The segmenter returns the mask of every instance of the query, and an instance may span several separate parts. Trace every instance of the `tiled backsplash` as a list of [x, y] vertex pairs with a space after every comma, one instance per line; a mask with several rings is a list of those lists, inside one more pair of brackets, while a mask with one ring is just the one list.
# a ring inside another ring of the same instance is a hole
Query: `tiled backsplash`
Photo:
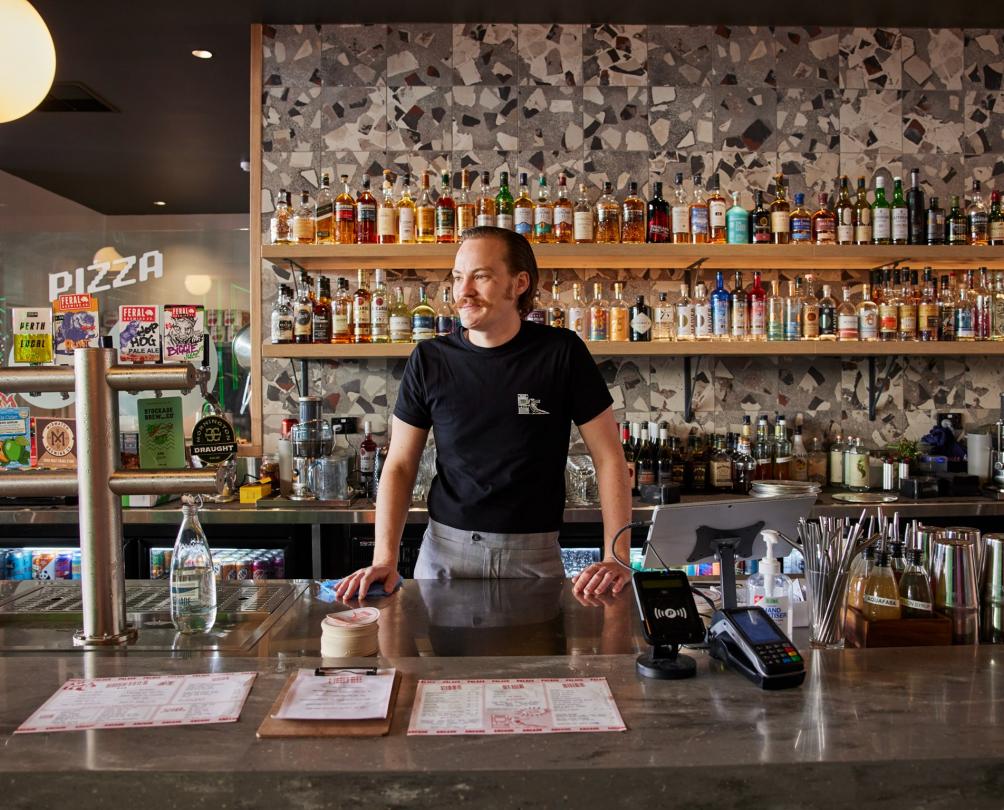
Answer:
[[[646, 196], [654, 179], [671, 184], [674, 172], [716, 174], [724, 191], [772, 187], [772, 175], [782, 167], [793, 192], [831, 190], [838, 174], [905, 173], [918, 166], [927, 194], [961, 194], [975, 176], [988, 188], [1004, 188], [1004, 30], [699, 27], [616, 25], [409, 24], [385, 26], [278, 26], [265, 28], [264, 59], [262, 210], [266, 219], [278, 188], [315, 190], [322, 171], [349, 174], [352, 186], [387, 167], [403, 172], [479, 170], [546, 173], [551, 181], [560, 170], [596, 191], [609, 179], [622, 194], [631, 178], [640, 181]], [[833, 420], [874, 441], [927, 431], [936, 410], [963, 409], [974, 424], [995, 416], [1002, 375], [996, 360], [896, 359], [874, 423], [867, 422], [867, 362], [803, 358], [760, 359], [722, 358], [701, 361], [694, 398], [696, 421], [707, 429], [737, 424], [743, 413], [803, 411], [807, 421], [823, 429]], [[660, 417], [682, 425], [683, 395], [682, 361], [668, 358], [599, 360], [623, 418]], [[404, 361], [372, 360], [312, 365], [312, 390], [327, 393], [332, 414], [370, 416], [382, 427], [393, 405]], [[266, 437], [293, 407], [287, 395], [294, 385], [288, 362], [264, 361]], [[674, 289], [678, 271], [630, 271], [629, 292]], [[269, 310], [281, 268], [264, 274], [265, 314]], [[413, 299], [416, 279], [445, 280], [446, 271], [403, 274]], [[562, 272], [563, 290], [573, 275]]]

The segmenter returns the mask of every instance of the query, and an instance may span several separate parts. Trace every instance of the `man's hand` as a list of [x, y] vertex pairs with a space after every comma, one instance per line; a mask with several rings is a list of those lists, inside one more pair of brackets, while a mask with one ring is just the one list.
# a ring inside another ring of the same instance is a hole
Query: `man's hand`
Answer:
[[619, 563], [613, 560], [604, 560], [597, 563], [593, 563], [573, 578], [573, 594], [599, 595], [608, 592], [618, 594], [631, 579], [632, 572]]
[[356, 571], [344, 578], [335, 589], [335, 593], [338, 598], [343, 600], [352, 599], [357, 593], [360, 600], [365, 598], [369, 588], [373, 583], [381, 582], [385, 592], [391, 593], [401, 578], [397, 571], [395, 566], [374, 564]]

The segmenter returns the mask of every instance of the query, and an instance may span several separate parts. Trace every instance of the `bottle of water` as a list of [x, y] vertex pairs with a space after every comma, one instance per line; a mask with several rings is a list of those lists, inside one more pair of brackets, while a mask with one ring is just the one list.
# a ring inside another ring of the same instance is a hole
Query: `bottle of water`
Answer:
[[211, 553], [207, 539], [198, 519], [198, 504], [186, 495], [182, 506], [183, 520], [174, 547], [170, 571], [170, 610], [172, 623], [180, 633], [209, 632], [215, 623], [217, 611], [216, 585]]

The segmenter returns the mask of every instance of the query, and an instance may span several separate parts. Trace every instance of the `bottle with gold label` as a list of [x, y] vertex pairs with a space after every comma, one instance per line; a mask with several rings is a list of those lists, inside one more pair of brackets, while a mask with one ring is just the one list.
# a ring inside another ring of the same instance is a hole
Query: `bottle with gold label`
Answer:
[[372, 244], [377, 242], [376, 220], [377, 202], [370, 190], [371, 185], [369, 177], [364, 177], [361, 190], [356, 200], [356, 242], [360, 244]]
[[693, 198], [688, 208], [689, 229], [692, 243], [697, 244], [704, 244], [710, 241], [708, 205], [703, 196], [702, 179], [700, 174], [695, 174], [693, 179], [694, 185]]
[[524, 236], [529, 241], [533, 241], [534, 205], [530, 196], [527, 173], [521, 172], [519, 176], [519, 193], [513, 204], [514, 227], [516, 232]]
[[788, 244], [790, 240], [790, 205], [786, 197], [783, 175], [779, 173], [775, 178], [776, 196], [770, 207], [772, 243], [777, 244]]
[[532, 241], [536, 243], [550, 243], [554, 241], [554, 230], [553, 226], [554, 212], [553, 204], [550, 199], [550, 195], [545, 175], [541, 175], [538, 180], [537, 196], [533, 203], [533, 220]]
[[431, 197], [430, 182], [428, 172], [423, 172], [421, 180], [421, 191], [416, 206], [416, 241], [420, 243], [431, 243], [436, 241], [435, 226], [435, 206]]
[[487, 171], [482, 171], [481, 176], [481, 191], [476, 203], [476, 224], [478, 227], [487, 226], [496, 226], [496, 201], [491, 186], [490, 173]]
[[604, 342], [609, 339], [609, 311], [607, 303], [603, 297], [603, 283], [595, 282], [593, 286], [593, 297], [589, 307], [589, 341]]
[[550, 290], [551, 299], [546, 311], [547, 325], [558, 328], [566, 328], [567, 324], [566, 311], [560, 300], [560, 292], [557, 272], [554, 273]]
[[347, 344], [352, 342], [351, 321], [352, 300], [349, 291], [348, 279], [339, 276], [337, 283], [335, 294], [331, 302], [331, 313], [332, 331], [331, 342], [337, 344]]
[[398, 243], [411, 244], [416, 241], [416, 207], [411, 190], [411, 173], [406, 173], [403, 178], [403, 186], [402, 193], [397, 205]]
[[568, 195], [566, 174], [560, 173], [558, 180], [558, 196], [554, 203], [553, 210], [553, 227], [554, 241], [560, 243], [572, 243], [574, 239], [574, 206]]
[[893, 281], [893, 271], [886, 269], [885, 274], [885, 283], [879, 308], [879, 336], [881, 341], [892, 341], [898, 339], [899, 327], [899, 297], [897, 288], [899, 284], [899, 270], [895, 271], [895, 285]]
[[628, 308], [623, 298], [623, 283], [615, 282], [613, 286], [614, 298], [609, 307], [609, 341], [629, 341], [629, 313]]
[[576, 244], [591, 243], [595, 241], [595, 213], [590, 201], [585, 183], [579, 183], [579, 195], [576, 200], [573, 215], [573, 239]]
[[461, 172], [461, 187], [455, 200], [456, 210], [456, 236], [459, 241], [464, 231], [476, 226], [476, 205], [470, 201], [469, 190], [471, 179], [469, 170], [464, 168]]
[[435, 212], [436, 243], [454, 243], [456, 238], [456, 204], [451, 194], [450, 183], [450, 175], [449, 171], [442, 171], [441, 176], [441, 187], [439, 197], [436, 203]]
[[940, 319], [938, 303], [932, 276], [932, 269], [928, 266], [924, 271], [920, 302], [917, 308], [917, 331], [919, 340], [924, 342], [937, 341], [939, 336], [939, 323]]
[[334, 200], [330, 187], [330, 176], [326, 173], [322, 173], [321, 184], [317, 194], [314, 206], [315, 234], [315, 244], [334, 244], [333, 224]]
[[621, 242], [626, 243], [644, 243], [646, 238], [646, 227], [645, 223], [646, 203], [638, 195], [638, 183], [630, 180], [628, 194], [622, 204], [622, 229]]
[[410, 343], [412, 339], [412, 324], [411, 309], [406, 302], [403, 287], [397, 285], [394, 289], [394, 300], [390, 307], [388, 315], [389, 327], [389, 338], [392, 343]]
[[336, 244], [353, 244], [355, 240], [355, 199], [351, 192], [349, 184], [349, 177], [346, 173], [339, 176], [343, 188], [334, 201], [334, 240]]
[[613, 193], [611, 182], [605, 181], [603, 187], [603, 193], [596, 203], [596, 219], [595, 242], [600, 243], [618, 243], [621, 239], [620, 216], [620, 207]]
[[292, 223], [294, 242], [301, 244], [315, 244], [315, 224], [313, 208], [310, 202], [308, 191], [302, 191], [300, 204], [294, 212]]
[[384, 273], [383, 269], [374, 269], [374, 286], [370, 299], [370, 343], [389, 343], [389, 311], [390, 305], [388, 291], [385, 284]]
[[845, 175], [841, 177], [839, 197], [836, 206], [836, 243], [843, 245], [855, 244], [855, 207], [850, 198], [849, 183], [849, 178]]
[[720, 183], [717, 173], [710, 178], [710, 193], [707, 199], [707, 203], [709, 215], [709, 241], [714, 244], [725, 244], [727, 240], [727, 202], [720, 192]]
[[270, 243], [275, 244], [291, 244], [293, 240], [292, 222], [293, 214], [289, 201], [289, 193], [281, 188], [276, 196], [275, 209], [270, 220]]
[[366, 269], [359, 269], [357, 273], [358, 287], [352, 297], [352, 338], [354, 343], [369, 343], [371, 339], [371, 294], [366, 284]]
[[383, 170], [382, 194], [377, 211], [377, 239], [380, 244], [395, 244], [398, 240], [398, 210], [393, 196], [394, 174], [389, 170]]
[[864, 176], [858, 178], [857, 194], [854, 207], [855, 215], [855, 244], [863, 245], [871, 244], [873, 236], [872, 217], [872, 209], [867, 198], [867, 191]]

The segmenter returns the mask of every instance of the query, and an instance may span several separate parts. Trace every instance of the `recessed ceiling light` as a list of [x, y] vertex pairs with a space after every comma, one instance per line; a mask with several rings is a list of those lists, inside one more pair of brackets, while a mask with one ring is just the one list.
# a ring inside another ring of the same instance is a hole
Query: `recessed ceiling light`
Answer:
[[210, 59], [214, 56], [211, 51], [203, 49], [196, 49], [191, 52], [193, 56], [202, 59]]
[[157, 200], [159, 201], [155, 201], [152, 203], [156, 206], [166, 206], [167, 203], [165, 201]]

